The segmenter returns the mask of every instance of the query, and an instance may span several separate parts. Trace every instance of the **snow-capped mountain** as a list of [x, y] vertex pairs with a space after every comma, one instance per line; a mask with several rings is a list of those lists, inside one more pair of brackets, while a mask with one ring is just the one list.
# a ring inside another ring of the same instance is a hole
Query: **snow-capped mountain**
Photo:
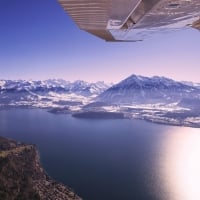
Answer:
[[19, 80], [15, 81], [9, 80], [0, 80], [0, 91], [3, 92], [29, 92], [27, 91], [38, 93], [43, 93], [52, 92], [63, 93], [61, 92], [68, 93], [74, 93], [79, 94], [85, 96], [98, 95], [107, 89], [110, 85], [103, 82], [90, 83], [83, 81], [77, 80], [79, 81], [71, 82], [60, 79], [48, 79], [50, 80], [40, 81], [31, 81]]
[[0, 106], [29, 106], [40, 107], [75, 106], [79, 105], [84, 106], [93, 102], [92, 107], [100, 102], [104, 105], [127, 105], [150, 104], [157, 104], [155, 103], [167, 104], [174, 103], [182, 105], [188, 104], [188, 102], [195, 102], [195, 108], [199, 101], [194, 99], [200, 99], [200, 91], [199, 87], [190, 84], [186, 84], [182, 82], [178, 82], [168, 78], [155, 76], [150, 78], [142, 76], [131, 75], [131, 76], [117, 84], [113, 85], [102, 82], [90, 83], [79, 80], [71, 82], [60, 79], [51, 79], [43, 81], [7, 80], [0, 80]]
[[103, 82], [91, 83], [79, 80], [74, 82], [71, 82], [60, 79], [51, 79], [43, 81], [36, 81], [14, 80], [0, 80], [0, 105], [27, 105], [44, 107], [48, 106], [50, 107], [55, 103], [60, 105], [71, 104], [71, 102], [78, 102], [81, 104], [85, 104], [89, 100], [95, 97], [110, 87], [110, 85]]
[[90, 113], [96, 113], [100, 112], [100, 114], [107, 112], [123, 113], [123, 116], [134, 119], [143, 119], [159, 123], [190, 126], [195, 127], [200, 127], [200, 89], [198, 84], [178, 82], [168, 78], [155, 76], [150, 78], [142, 76], [131, 75], [131, 76], [117, 84], [113, 85], [102, 82], [90, 83], [80, 80], [73, 82], [66, 81], [61, 79], [51, 79], [44, 81], [28, 81], [20, 80], [16, 81], [10, 80], [0, 80], [0, 109], [16, 107], [32, 107], [47, 108], [49, 112], [66, 114], [78, 112], [82, 113], [87, 112], [86, 116]]
[[200, 89], [197, 87], [188, 85], [181, 82], [178, 82], [168, 78], [155, 76], [150, 78], [142, 76], [131, 75], [131, 76], [117, 84], [112, 86], [97, 97], [97, 101], [105, 102], [109, 103], [118, 104], [133, 104], [156, 103], [169, 103], [178, 102], [185, 98], [200, 99]]

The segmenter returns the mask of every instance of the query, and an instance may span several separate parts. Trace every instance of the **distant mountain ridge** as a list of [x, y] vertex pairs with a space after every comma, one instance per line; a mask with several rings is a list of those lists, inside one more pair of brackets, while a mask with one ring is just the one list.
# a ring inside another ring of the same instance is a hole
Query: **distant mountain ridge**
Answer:
[[200, 88], [193, 85], [186, 84], [182, 82], [175, 81], [171, 79], [163, 77], [156, 76], [152, 77], [148, 77], [132, 75], [127, 78], [109, 88], [102, 93], [97, 97], [97, 101], [109, 103], [120, 104], [130, 104], [153, 103], [170, 103], [179, 101], [185, 98], [189, 98], [200, 99]]
[[10, 106], [19, 107], [35, 107], [48, 108], [61, 106], [65, 106], [80, 105], [88, 103], [92, 99], [110, 87], [110, 85], [103, 82], [90, 83], [83, 81], [79, 80], [72, 82], [67, 81], [60, 79], [47, 79], [49, 80], [40, 81], [12, 80], [0, 80], [0, 107]]
[[105, 82], [101, 81], [94, 83], [90, 83], [80, 80], [72, 82], [60, 79], [50, 79], [43, 81], [9, 80], [0, 80], [0, 96], [1, 100], [0, 105], [22, 106], [47, 107], [85, 105], [91, 102], [93, 106], [98, 104], [98, 102], [102, 102], [102, 105], [112, 105], [110, 104], [121, 105], [127, 104], [129, 105], [162, 103], [167, 104], [177, 102], [187, 104], [195, 101], [190, 101], [190, 99], [200, 99], [200, 89], [199, 85], [191, 82], [180, 82], [164, 77], [155, 76], [151, 77], [139, 76], [134, 74], [116, 84], [106, 84]]
[[49, 80], [39, 81], [41, 80], [37, 81], [15, 80], [0, 80], [0, 91], [3, 92], [25, 92], [29, 91], [36, 92], [57, 92], [74, 93], [79, 94], [84, 96], [97, 95], [101, 93], [107, 89], [111, 85], [109, 84], [104, 83], [106, 82], [101, 81], [94, 83], [89, 83], [85, 81], [79, 80], [72, 82], [67, 81], [60, 79], [47, 79]]

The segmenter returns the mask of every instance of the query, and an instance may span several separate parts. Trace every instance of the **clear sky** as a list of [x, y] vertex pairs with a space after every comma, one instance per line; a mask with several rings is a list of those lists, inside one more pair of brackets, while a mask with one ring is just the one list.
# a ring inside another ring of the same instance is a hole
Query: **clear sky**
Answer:
[[89, 81], [103, 80], [107, 82], [117, 82], [132, 74], [148, 76], [156, 75], [169, 77], [178, 80], [184, 80], [200, 82], [200, 31], [189, 29], [153, 37], [142, 42], [132, 43], [109, 43], [102, 40], [79, 29], [61, 7], [56, 0], [0, 0], [0, 79], [36, 79], [61, 78], [72, 81], [78, 79]]

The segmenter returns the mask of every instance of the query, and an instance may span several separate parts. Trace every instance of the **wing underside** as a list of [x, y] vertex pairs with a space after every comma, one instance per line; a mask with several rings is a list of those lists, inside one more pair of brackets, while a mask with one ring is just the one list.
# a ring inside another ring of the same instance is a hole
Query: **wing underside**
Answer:
[[185, 27], [193, 27], [200, 30], [200, 0], [58, 0], [65, 10], [71, 17], [78, 26], [82, 29], [107, 41], [140, 41], [153, 34], [159, 34], [163, 32], [173, 31]]

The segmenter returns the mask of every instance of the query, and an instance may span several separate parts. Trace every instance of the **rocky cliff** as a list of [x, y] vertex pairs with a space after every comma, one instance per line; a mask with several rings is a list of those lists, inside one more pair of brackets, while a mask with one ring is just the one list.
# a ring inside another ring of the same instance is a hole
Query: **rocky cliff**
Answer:
[[51, 179], [45, 172], [41, 166], [38, 152], [35, 146], [31, 145], [18, 143], [12, 140], [0, 137], [0, 199], [7, 200], [69, 200], [81, 200], [71, 189]]

